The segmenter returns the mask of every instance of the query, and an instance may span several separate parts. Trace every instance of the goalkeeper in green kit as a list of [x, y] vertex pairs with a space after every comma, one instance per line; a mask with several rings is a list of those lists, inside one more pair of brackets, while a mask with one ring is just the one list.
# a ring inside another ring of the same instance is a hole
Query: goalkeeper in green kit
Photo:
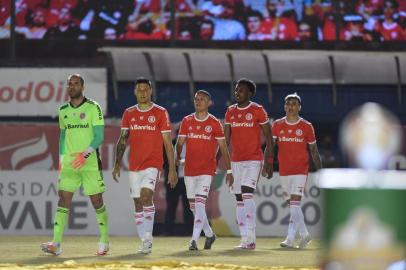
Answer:
[[53, 241], [41, 244], [42, 251], [55, 255], [62, 254], [61, 244], [63, 233], [68, 220], [69, 211], [74, 193], [82, 184], [85, 195], [89, 196], [96, 213], [96, 218], [99, 226], [100, 236], [96, 255], [102, 256], [107, 254], [109, 247], [109, 237], [108, 216], [106, 208], [104, 204], [102, 195], [106, 188], [103, 180], [100, 155], [98, 149], [104, 141], [104, 123], [103, 114], [98, 103], [83, 96], [84, 86], [84, 81], [82, 76], [78, 74], [73, 74], [68, 77], [67, 84], [67, 90], [70, 98], [70, 102], [63, 105], [59, 108], [59, 119], [60, 135], [59, 148], [60, 160], [58, 193], [59, 197], [58, 205], [54, 220]]

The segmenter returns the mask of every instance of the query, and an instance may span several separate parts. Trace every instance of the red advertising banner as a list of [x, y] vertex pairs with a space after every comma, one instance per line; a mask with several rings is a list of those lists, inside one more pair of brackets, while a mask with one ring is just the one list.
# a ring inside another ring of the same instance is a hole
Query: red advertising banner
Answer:
[[[23, 170], [27, 169], [38, 170], [55, 170], [58, 166], [59, 152], [58, 154], [59, 144], [59, 128], [56, 122], [55, 124], [18, 124], [0, 125], [0, 134], [3, 134], [0, 138], [0, 170]], [[102, 156], [103, 170], [108, 170], [113, 167], [114, 155], [114, 149], [120, 133], [120, 127], [116, 126], [106, 126], [105, 131], [105, 140], [100, 150]]]

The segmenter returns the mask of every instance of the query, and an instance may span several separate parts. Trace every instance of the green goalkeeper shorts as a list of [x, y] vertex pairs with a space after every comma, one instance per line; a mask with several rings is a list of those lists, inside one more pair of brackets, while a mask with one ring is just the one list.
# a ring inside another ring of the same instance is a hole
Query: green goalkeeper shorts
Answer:
[[103, 193], [106, 189], [103, 178], [102, 171], [86, 171], [66, 170], [62, 170], [59, 177], [59, 181], [58, 190], [66, 191], [74, 193], [82, 185], [83, 185], [84, 194], [88, 196]]

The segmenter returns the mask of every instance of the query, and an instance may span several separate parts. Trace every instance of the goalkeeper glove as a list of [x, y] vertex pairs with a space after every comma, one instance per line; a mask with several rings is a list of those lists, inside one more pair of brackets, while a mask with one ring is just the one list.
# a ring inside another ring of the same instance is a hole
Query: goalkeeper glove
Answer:
[[78, 169], [82, 168], [85, 164], [86, 160], [94, 150], [92, 151], [88, 149], [86, 151], [79, 153], [75, 153], [71, 155], [75, 157], [71, 164], [73, 168], [78, 170]]

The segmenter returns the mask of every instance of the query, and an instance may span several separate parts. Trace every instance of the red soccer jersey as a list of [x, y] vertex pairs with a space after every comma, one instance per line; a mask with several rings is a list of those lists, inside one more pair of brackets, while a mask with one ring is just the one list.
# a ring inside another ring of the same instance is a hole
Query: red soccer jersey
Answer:
[[382, 22], [382, 23], [379, 28], [379, 31], [384, 41], [395, 40], [403, 40], [405, 39], [405, 35], [403, 30], [399, 25], [398, 23], [394, 22], [390, 24], [386, 22]]
[[184, 117], [181, 123], [178, 136], [181, 137], [186, 137], [186, 145], [185, 168], [185, 176], [214, 175], [216, 168], [216, 161], [217, 139], [225, 139], [222, 126], [217, 118], [210, 114], [204, 120], [200, 120], [195, 117], [195, 114], [191, 114], [185, 117]]
[[230, 125], [231, 131], [231, 147], [232, 149], [231, 160], [235, 162], [241, 161], [258, 160], [263, 160], [263, 155], [261, 150], [260, 129], [260, 125], [268, 124], [269, 122], [268, 115], [262, 106], [254, 102], [250, 102], [248, 106], [244, 108], [240, 108], [235, 104], [228, 107], [225, 116], [225, 124]]
[[297, 26], [293, 19], [287, 18], [282, 18], [284, 17], [280, 18], [266, 18], [263, 22], [261, 26], [261, 32], [266, 33], [264, 34], [269, 34], [269, 38], [266, 39], [277, 40], [295, 40], [299, 37], [298, 36]]
[[123, 114], [121, 128], [129, 130], [129, 142], [130, 146], [129, 159], [129, 170], [134, 171], [144, 170], [151, 167], [161, 169], [163, 164], [163, 140], [162, 133], [171, 132], [169, 116], [165, 108], [154, 104], [147, 110], [140, 110], [137, 105], [127, 108]]
[[286, 117], [284, 117], [275, 121], [272, 126], [272, 132], [274, 139], [276, 139], [278, 147], [279, 175], [284, 176], [288, 175], [307, 174], [308, 172], [308, 154], [307, 145], [310, 144], [316, 143], [315, 135], [313, 127], [311, 123], [301, 118], [295, 123], [289, 123], [286, 121]]

